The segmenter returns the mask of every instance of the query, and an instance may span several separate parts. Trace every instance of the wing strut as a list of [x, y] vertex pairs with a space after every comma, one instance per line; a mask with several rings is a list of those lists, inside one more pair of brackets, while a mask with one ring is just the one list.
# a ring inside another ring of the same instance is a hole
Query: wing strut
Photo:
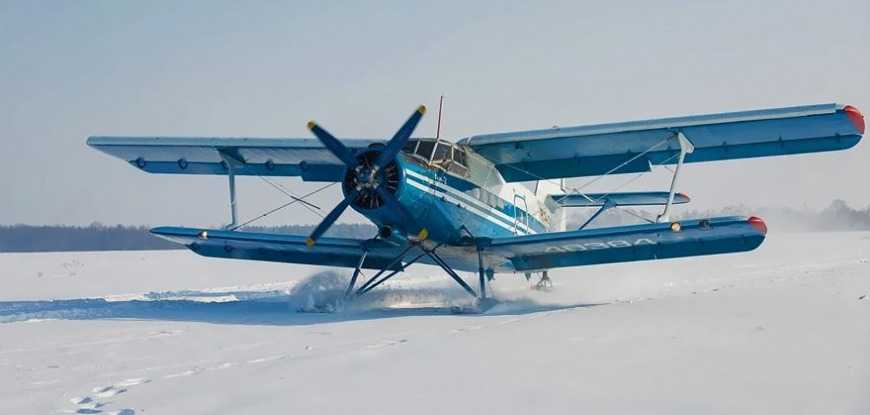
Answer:
[[684, 162], [685, 156], [694, 152], [694, 146], [683, 133], [682, 131], [678, 131], [676, 137], [680, 147], [678, 162], [673, 175], [669, 192], [668, 200], [662, 213], [657, 218], [657, 223], [670, 222], [669, 212], [674, 199], [675, 189], [681, 168]]
[[613, 207], [618, 206], [610, 199], [605, 199], [605, 200], [601, 207], [580, 226], [577, 230], [582, 230], [601, 214], [607, 210]]
[[345, 293], [344, 297], [347, 298], [350, 296], [352, 291], [355, 287], [358, 276], [361, 274], [361, 269], [363, 265], [368, 254], [368, 249], [364, 248], [363, 254], [361, 256], [357, 266], [355, 269]]
[[226, 164], [229, 189], [230, 207], [230, 213], [231, 219], [230, 223], [225, 226], [224, 229], [229, 230], [235, 230], [238, 224], [237, 205], [235, 171], [236, 164], [243, 164], [243, 161], [237, 159], [227, 152], [219, 149], [219, 154], [225, 165]]

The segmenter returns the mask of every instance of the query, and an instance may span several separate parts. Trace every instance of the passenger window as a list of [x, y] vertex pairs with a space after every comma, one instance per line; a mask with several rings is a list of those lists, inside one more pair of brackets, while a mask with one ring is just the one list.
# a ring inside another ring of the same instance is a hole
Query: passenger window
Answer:
[[453, 160], [458, 163], [464, 166], [466, 166], [465, 154], [465, 151], [457, 147], [455, 147], [453, 153]]
[[435, 161], [450, 160], [450, 145], [443, 143], [439, 143], [435, 152], [433, 159]]
[[420, 141], [418, 146], [416, 150], [416, 154], [428, 160], [431, 158], [432, 152], [435, 146], [435, 141]]

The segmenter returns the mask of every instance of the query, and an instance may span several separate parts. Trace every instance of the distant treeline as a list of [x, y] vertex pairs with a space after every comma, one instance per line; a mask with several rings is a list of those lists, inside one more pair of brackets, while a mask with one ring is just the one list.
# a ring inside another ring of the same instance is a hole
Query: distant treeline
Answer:
[[[81, 251], [121, 250], [146, 250], [179, 249], [178, 245], [151, 235], [145, 226], [107, 226], [97, 222], [87, 226], [40, 226], [22, 225], [0, 226], [0, 252]], [[695, 218], [706, 218], [720, 216], [747, 216], [756, 215], [764, 218], [772, 232], [793, 231], [835, 231], [870, 230], [870, 207], [860, 210], [852, 208], [843, 200], [835, 200], [826, 208], [820, 211], [790, 208], [753, 208], [743, 205], [731, 206], [720, 209], [703, 211], [689, 210], [679, 210], [674, 215], [674, 219]], [[599, 216], [591, 227], [601, 227], [645, 223], [641, 217], [654, 220], [654, 214], [648, 211], [625, 209], [612, 209]], [[328, 236], [368, 239], [376, 234], [375, 226], [368, 224], [336, 224], [327, 232]], [[246, 227], [244, 231], [308, 235], [315, 225], [287, 225], [275, 227]], [[575, 229], [584, 222], [591, 210], [574, 209], [569, 211], [568, 229]]]
[[[696, 210], [683, 210], [679, 209], [671, 216], [675, 219], [695, 219], [726, 216], [758, 216], [763, 218], [771, 231], [778, 232], [849, 231], [870, 230], [870, 207], [861, 210], [850, 207], [845, 201], [837, 199], [824, 209], [820, 211], [803, 208], [799, 209], [788, 207], [771, 207], [753, 208], [742, 204], [723, 208], [700, 211]], [[647, 210], [629, 209], [612, 209], [599, 216], [590, 227], [599, 227], [645, 223], [643, 218], [654, 219], [656, 215]], [[569, 228], [575, 228], [584, 222], [589, 213], [585, 212], [569, 216]]]
[[[132, 250], [153, 250], [180, 249], [179, 245], [151, 235], [147, 226], [126, 226], [122, 225], [108, 226], [98, 223], [94, 223], [88, 226], [40, 226], [22, 225], [0, 226], [0, 252], [32, 252], [77, 251]], [[364, 224], [334, 224], [326, 234], [329, 236], [359, 238], [366, 239], [375, 235], [376, 230], [375, 226]], [[247, 227], [244, 231], [308, 235], [313, 229], [314, 225], [289, 225], [276, 227]]]

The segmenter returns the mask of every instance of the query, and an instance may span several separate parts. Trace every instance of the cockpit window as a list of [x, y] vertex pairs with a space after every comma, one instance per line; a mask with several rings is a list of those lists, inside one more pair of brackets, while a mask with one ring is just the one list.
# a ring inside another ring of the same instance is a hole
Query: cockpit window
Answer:
[[405, 144], [402, 149], [404, 152], [413, 154], [418, 142], [418, 140], [408, 140]]
[[432, 161], [436, 161], [450, 160], [451, 156], [450, 152], [451, 148], [450, 144], [442, 142], [439, 142]]
[[468, 176], [467, 157], [466, 150], [462, 147], [446, 141], [433, 139], [409, 139], [403, 147], [402, 151], [408, 154], [414, 155], [418, 162], [425, 162], [426, 165], [432, 167], [439, 167], [457, 175], [464, 176]]
[[431, 157], [432, 153], [435, 146], [435, 142], [431, 141], [421, 140], [416, 150], [416, 154], [422, 157], [428, 161]]

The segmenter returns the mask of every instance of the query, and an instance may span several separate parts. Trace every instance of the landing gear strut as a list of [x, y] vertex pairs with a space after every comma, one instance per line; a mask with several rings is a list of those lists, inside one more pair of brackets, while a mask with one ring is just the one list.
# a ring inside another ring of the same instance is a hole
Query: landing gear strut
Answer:
[[[413, 241], [385, 267], [370, 278], [358, 288], [355, 286], [368, 252], [364, 251], [353, 273], [350, 281], [345, 291], [345, 299], [361, 296], [390, 279], [424, 257], [428, 257], [446, 273], [471, 296], [475, 298], [478, 307], [489, 307], [493, 301], [487, 297], [486, 281], [493, 279], [491, 270], [484, 267], [483, 244], [476, 244], [479, 264], [479, 294], [454, 271], [445, 260], [440, 257], [436, 251], [442, 244], [438, 244], [431, 248], [426, 248], [421, 241]], [[405, 263], [404, 260], [413, 248], [418, 248], [420, 252]]]
[[[553, 285], [551, 280], [548, 275], [548, 271], [543, 271], [540, 278], [538, 282], [531, 286], [532, 289], [546, 291], [552, 289]], [[533, 274], [528, 272], [524, 274], [527, 281], [530, 281]]]

